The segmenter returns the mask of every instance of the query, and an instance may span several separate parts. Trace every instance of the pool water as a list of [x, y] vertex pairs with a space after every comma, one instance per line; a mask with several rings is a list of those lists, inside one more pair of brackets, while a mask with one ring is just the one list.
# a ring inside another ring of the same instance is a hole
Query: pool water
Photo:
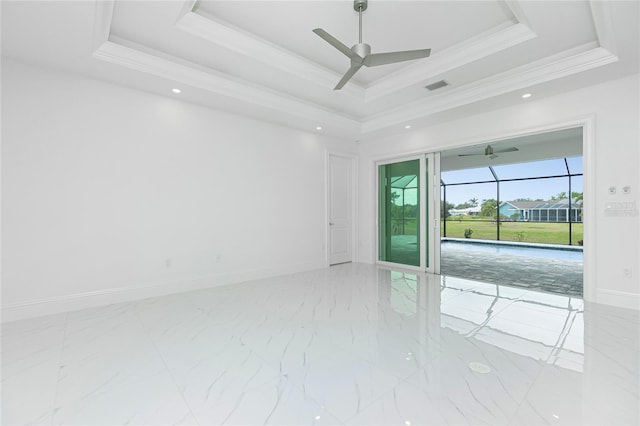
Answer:
[[450, 241], [442, 241], [441, 246], [442, 250], [452, 249], [450, 250], [473, 251], [487, 253], [512, 255], [519, 256], [581, 261], [583, 261], [583, 252], [580, 250], [571, 250], [533, 247], [529, 246], [520, 246], [485, 243], [477, 243]]

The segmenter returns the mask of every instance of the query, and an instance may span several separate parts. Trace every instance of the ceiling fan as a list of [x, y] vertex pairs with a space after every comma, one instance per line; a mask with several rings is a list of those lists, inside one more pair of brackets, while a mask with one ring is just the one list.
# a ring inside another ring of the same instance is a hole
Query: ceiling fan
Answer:
[[459, 154], [458, 156], [462, 157], [467, 156], [475, 156], [482, 155], [487, 156], [492, 159], [496, 158], [498, 157], [497, 153], [513, 152], [518, 151], [519, 151], [519, 149], [515, 147], [511, 147], [495, 151], [491, 145], [487, 145], [487, 146], [484, 151], [484, 153], [464, 154]]
[[370, 45], [362, 42], [362, 12], [366, 10], [368, 5], [368, 0], [354, 0], [354, 10], [359, 13], [359, 42], [350, 48], [319, 27], [312, 31], [345, 55], [351, 60], [351, 66], [333, 90], [340, 90], [353, 76], [362, 66], [370, 67], [424, 58], [430, 55], [431, 49], [427, 49], [381, 53], [372, 54]]

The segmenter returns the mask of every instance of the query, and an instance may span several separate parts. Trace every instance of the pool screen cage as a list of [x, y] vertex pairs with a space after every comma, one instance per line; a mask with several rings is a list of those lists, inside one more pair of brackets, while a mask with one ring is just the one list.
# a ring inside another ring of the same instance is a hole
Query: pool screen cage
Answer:
[[[396, 194], [398, 198], [398, 203], [400, 207], [400, 217], [392, 217], [392, 231], [394, 235], [404, 235], [407, 222], [416, 222], [417, 218], [415, 210], [413, 211], [407, 211], [408, 207], [405, 200], [410, 197], [413, 201], [417, 198], [418, 184], [418, 175], [404, 175], [391, 178], [391, 189], [392, 193]], [[409, 197], [407, 197], [407, 191], [409, 191]]]
[[[481, 216], [478, 208], [466, 213], [480, 216], [473, 219], [473, 223], [489, 223], [492, 228], [495, 223], [495, 240], [501, 240], [500, 227], [502, 223], [516, 221], [521, 222], [568, 223], [567, 245], [582, 244], [581, 237], [579, 241], [574, 241], [573, 230], [573, 224], [582, 223], [582, 197], [573, 197], [576, 185], [582, 190], [582, 156], [525, 163], [488, 166], [472, 169], [448, 171], [443, 171], [441, 177], [442, 209], [441, 213], [442, 229], [442, 237], [447, 238], [447, 221], [451, 222], [453, 216], [447, 208], [447, 189], [454, 187], [483, 184], [490, 184], [495, 185], [495, 203], [489, 216]], [[544, 200], [520, 202], [501, 200], [501, 184], [544, 180], [548, 182], [553, 179], [557, 182], [566, 179], [566, 197], [561, 199]], [[573, 184], [576, 178], [580, 179], [580, 185]], [[469, 179], [469, 176], [476, 176], [481, 179]], [[457, 212], [462, 211], [451, 209]]]

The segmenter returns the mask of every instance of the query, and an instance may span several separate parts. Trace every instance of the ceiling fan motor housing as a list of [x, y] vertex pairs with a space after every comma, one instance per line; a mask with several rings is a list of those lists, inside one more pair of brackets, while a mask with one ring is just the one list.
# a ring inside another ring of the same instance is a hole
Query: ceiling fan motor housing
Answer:
[[351, 50], [362, 58], [364, 58], [370, 54], [371, 52], [371, 46], [368, 44], [364, 43], [360, 43], [353, 46], [352, 46]]

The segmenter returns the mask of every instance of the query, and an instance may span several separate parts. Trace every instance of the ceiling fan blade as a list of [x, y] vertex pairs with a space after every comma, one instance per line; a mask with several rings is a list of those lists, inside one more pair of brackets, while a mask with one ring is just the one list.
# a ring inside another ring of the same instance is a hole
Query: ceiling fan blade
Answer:
[[338, 50], [344, 54], [351, 59], [355, 60], [358, 62], [362, 62], [363, 58], [362, 58], [341, 42], [337, 39], [322, 29], [321, 28], [317, 28], [312, 31], [315, 33]]
[[428, 57], [430, 55], [431, 49], [423, 49], [419, 50], [403, 51], [372, 54], [368, 55], [364, 58], [363, 64], [366, 66], [376, 66], [406, 61]]
[[477, 153], [475, 154], [458, 154], [459, 157], [473, 156], [484, 155], [486, 154], [482, 153]]
[[354, 64], [356, 65], [352, 65], [339, 82], [334, 89], [335, 90], [340, 90], [353, 76], [362, 66], [362, 64]]
[[509, 148], [503, 149], [494, 151], [494, 153], [498, 153], [511, 152], [519, 151], [519, 149], [515, 147], [511, 147]]

